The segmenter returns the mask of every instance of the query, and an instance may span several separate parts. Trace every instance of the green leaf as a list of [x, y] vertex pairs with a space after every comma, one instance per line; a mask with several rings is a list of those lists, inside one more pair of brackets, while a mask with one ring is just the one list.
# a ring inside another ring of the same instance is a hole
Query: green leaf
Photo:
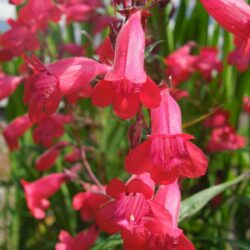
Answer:
[[99, 242], [96, 244], [95, 245], [95, 246], [90, 249], [92, 250], [109, 250], [114, 249], [115, 246], [118, 246], [122, 244], [122, 241], [120, 235], [116, 234], [117, 235], [113, 235], [109, 237], [109, 238]]
[[243, 180], [248, 179], [250, 175], [250, 171], [247, 171], [247, 172], [234, 179], [234, 180], [223, 183], [204, 190], [182, 201], [181, 206], [179, 218], [179, 222], [187, 218], [192, 216], [205, 206], [207, 203], [217, 195], [224, 191], [228, 188], [242, 181]]

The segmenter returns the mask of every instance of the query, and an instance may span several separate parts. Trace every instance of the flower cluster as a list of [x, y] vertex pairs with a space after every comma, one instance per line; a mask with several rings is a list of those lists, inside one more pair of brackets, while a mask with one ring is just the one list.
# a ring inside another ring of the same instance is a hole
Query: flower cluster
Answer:
[[[206, 174], [208, 163], [207, 158], [201, 149], [193, 143], [194, 136], [186, 133], [182, 127], [182, 113], [177, 100], [187, 97], [188, 93], [153, 80], [145, 66], [145, 48], [148, 42], [146, 38], [146, 22], [149, 17], [149, 8], [139, 1], [114, 1], [115, 5], [122, 5], [124, 9], [119, 12], [125, 17], [123, 22], [113, 17], [102, 15], [96, 10], [103, 7], [101, 1], [85, 0], [51, 1], [29, 0], [27, 4], [21, 7], [17, 21], [9, 20], [10, 30], [0, 36], [0, 61], [6, 61], [21, 55], [25, 62], [22, 71], [22, 76], [12, 76], [0, 72], [0, 99], [10, 96], [20, 84], [24, 83], [24, 104], [28, 105], [28, 112], [14, 119], [2, 132], [11, 152], [19, 148], [18, 140], [32, 127], [33, 142], [45, 149], [35, 161], [34, 168], [41, 173], [50, 172], [34, 182], [21, 181], [24, 190], [28, 208], [35, 219], [44, 219], [50, 206], [49, 199], [65, 184], [71, 181], [80, 182], [83, 190], [73, 196], [72, 208], [79, 212], [82, 220], [91, 224], [90, 228], [73, 236], [64, 229], [60, 232], [56, 250], [81, 250], [90, 249], [101, 231], [111, 234], [120, 234], [123, 241], [125, 250], [191, 250], [196, 249], [178, 226], [178, 221], [181, 202], [181, 193], [180, 188], [182, 180], [188, 178], [199, 178]], [[87, 160], [86, 154], [93, 151], [91, 146], [82, 145], [76, 123], [81, 123], [73, 110], [80, 98], [90, 98], [94, 106], [104, 108], [111, 105], [116, 116], [123, 120], [136, 119], [136, 123], [129, 131], [131, 147], [124, 160], [124, 169], [131, 175], [125, 183], [117, 178], [112, 179], [107, 185], [101, 183], [94, 174]], [[98, 34], [112, 22], [114, 37], [106, 38], [95, 50], [95, 59], [84, 56], [86, 49], [78, 45], [68, 43], [61, 46], [58, 61], [45, 63], [35, 55], [26, 55], [27, 50], [33, 52], [39, 47], [38, 33], [47, 31], [50, 22], [58, 23], [62, 15], [66, 17], [66, 23], [77, 22], [92, 22], [93, 34]], [[242, 0], [220, 0], [216, 1], [200, 0], [208, 12], [212, 16], [227, 30], [235, 35], [236, 50], [228, 56], [229, 63], [234, 64], [241, 70], [245, 70], [250, 61], [249, 30], [250, 7]], [[196, 43], [190, 42], [165, 57], [164, 61], [167, 66], [166, 75], [170, 76], [175, 87], [186, 80], [196, 71], [206, 83], [213, 79], [214, 72], [220, 73], [223, 69], [221, 61], [217, 58], [218, 50], [214, 47], [198, 47]], [[229, 122], [229, 111], [219, 110], [205, 120], [204, 126], [213, 130], [206, 150], [211, 153], [226, 150], [234, 150], [245, 146], [244, 137], [238, 136]], [[54, 166], [61, 153], [68, 148], [72, 149], [63, 158], [64, 164], [74, 164], [71, 168], [54, 173]], [[145, 122], [144, 115], [148, 110], [150, 125], [145, 138], [141, 139], [141, 128]], [[72, 126], [74, 142], [63, 137], [68, 126]], [[90, 179], [86, 183], [79, 174], [83, 168]], [[64, 114], [58, 111], [61, 101], [66, 106]], [[249, 100], [245, 98], [244, 109], [249, 112]], [[10, 1], [19, 6], [24, 1]], [[63, 58], [66, 53], [75, 56]], [[198, 54], [193, 53], [191, 49], [198, 49]]]

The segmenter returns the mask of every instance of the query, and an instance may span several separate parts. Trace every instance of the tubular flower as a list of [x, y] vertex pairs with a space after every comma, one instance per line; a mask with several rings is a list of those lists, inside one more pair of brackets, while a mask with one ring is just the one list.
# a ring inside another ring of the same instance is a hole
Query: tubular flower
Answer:
[[10, 150], [13, 151], [19, 148], [18, 139], [29, 129], [30, 129], [33, 124], [30, 121], [27, 114], [25, 114], [15, 119], [4, 129], [3, 134], [4, 138], [8, 145]]
[[[161, 205], [161, 209], [154, 209], [154, 216], [146, 222], [146, 227], [153, 233], [151, 237], [147, 238], [149, 239], [148, 245], [150, 246], [149, 249], [166, 250], [164, 249], [175, 250], [193, 250], [195, 249], [191, 242], [186, 238], [181, 229], [178, 228], [178, 218], [180, 206], [181, 197], [179, 187], [177, 181], [169, 185], [163, 186], [159, 188], [154, 199], [157, 204]], [[173, 223], [169, 224], [168, 219], [169, 215], [168, 214], [169, 212], [172, 218], [171, 222]], [[162, 210], [162, 207], [165, 211], [165, 214]]]
[[18, 21], [15, 21], [11, 19], [10, 18], [7, 22], [11, 27], [11, 29], [7, 31], [0, 36], [0, 61], [7, 61], [12, 59], [13, 57], [22, 55], [25, 51], [34, 51], [39, 48], [39, 43], [37, 38], [35, 34], [32, 32], [24, 25]]
[[98, 236], [98, 231], [96, 227], [97, 226], [92, 226], [92, 227], [82, 232], [78, 233], [76, 237], [72, 237], [67, 231], [62, 230], [59, 235], [59, 237], [60, 243], [57, 243], [55, 249], [56, 250], [89, 250], [96, 240]]
[[5, 98], [10, 96], [16, 89], [18, 85], [22, 82], [23, 78], [23, 77], [18, 76], [6, 75], [2, 72], [0, 72], [0, 100], [1, 100]]
[[36, 159], [35, 164], [35, 166], [36, 170], [40, 171], [44, 171], [51, 168], [55, 163], [60, 153], [60, 149], [61, 149], [67, 146], [69, 144], [66, 142], [60, 142], [48, 149]]
[[174, 52], [166, 57], [164, 61], [167, 66], [167, 68], [166, 73], [168, 77], [171, 76], [173, 85], [177, 86], [184, 81], [186, 81], [189, 77], [195, 70], [194, 68], [194, 64], [197, 60], [197, 56], [195, 56], [191, 55], [191, 48], [195, 46], [195, 42], [190, 42], [178, 49]]
[[158, 106], [160, 102], [160, 92], [157, 86], [146, 74], [144, 70], [144, 60], [145, 38], [145, 34], [142, 27], [141, 20], [141, 11], [137, 11], [130, 15], [128, 20], [122, 28], [118, 35], [116, 42], [114, 65], [110, 71], [108, 71], [103, 80], [98, 83], [93, 90], [92, 95], [92, 101], [94, 105], [101, 107], [112, 105], [116, 114], [123, 119], [127, 119], [132, 117], [136, 114], [140, 107], [140, 101], [146, 108], [154, 108]]
[[151, 177], [156, 183], [165, 184], [172, 183], [179, 177], [196, 178], [205, 174], [207, 167], [207, 159], [201, 150], [188, 140], [193, 139], [192, 135], [182, 134], [181, 123], [181, 112], [179, 107], [175, 100], [170, 95], [168, 89], [163, 89], [161, 93], [162, 97], [161, 103], [159, 107], [151, 110], [152, 130], [152, 135], [149, 136], [147, 140], [140, 144], [128, 154], [125, 160], [125, 166], [128, 172], [135, 174], [141, 174], [148, 171], [150, 173]]
[[236, 39], [236, 47], [237, 47], [236, 51], [232, 53], [229, 57], [229, 64], [236, 64], [238, 68], [242, 71], [246, 69], [248, 62], [249, 64], [250, 36], [250, 6], [243, 0], [219, 0], [215, 1], [211, 0], [201, 0], [201, 2], [208, 13], [224, 28], [229, 32], [235, 35]]
[[64, 184], [68, 179], [67, 175], [62, 173], [56, 173], [43, 177], [35, 182], [29, 183], [25, 180], [21, 180], [21, 183], [24, 189], [25, 193], [25, 195], [28, 207], [33, 216], [37, 219], [41, 219], [45, 218], [45, 210], [49, 209], [50, 203], [48, 200], [48, 198], [55, 194], [60, 188], [62, 184]]
[[219, 152], [227, 150], [236, 150], [244, 147], [245, 145], [245, 138], [236, 134], [235, 130], [229, 125], [227, 125], [222, 127], [213, 129], [212, 132], [209, 142], [208, 141], [207, 151], [211, 153]]
[[198, 70], [206, 81], [211, 81], [212, 79], [212, 74], [214, 71], [219, 72], [221, 72], [223, 68], [223, 66], [221, 62], [216, 58], [218, 52], [217, 48], [214, 48], [206, 47], [201, 49], [200, 54], [197, 58], [197, 59], [194, 66], [196, 70]]
[[229, 54], [228, 59], [228, 63], [232, 65], [235, 65], [239, 71], [243, 72], [243, 71], [247, 70], [248, 66], [250, 62], [250, 49], [247, 50], [245, 49], [246, 45], [244, 41], [236, 37], [234, 37], [235, 50]]
[[92, 186], [85, 192], [81, 192], [77, 194], [74, 196], [72, 205], [75, 210], [80, 210], [80, 214], [83, 221], [90, 221], [95, 220], [96, 214], [101, 206], [102, 205], [106, 203], [110, 199], [105, 195], [103, 194], [103, 190], [96, 186]]
[[49, 21], [58, 22], [60, 21], [61, 13], [61, 12], [55, 4], [50, 0], [42, 0], [44, 1], [36, 0], [29, 0], [27, 5], [23, 7], [20, 11], [19, 16], [19, 20], [28, 26], [34, 31], [38, 29], [44, 30], [47, 29]]
[[36, 69], [36, 73], [29, 78], [25, 85], [24, 103], [29, 103], [29, 116], [32, 121], [36, 121], [40, 119], [43, 113], [51, 114], [55, 112], [57, 108], [62, 96], [72, 94], [80, 90], [90, 83], [91, 80], [98, 75], [106, 72], [109, 67], [87, 58], [81, 57], [69, 58], [63, 59], [51, 64], [43, 65], [34, 55], [31, 59], [27, 58], [28, 62]]
[[45, 117], [39, 121], [36, 128], [33, 131], [33, 138], [34, 142], [38, 144], [42, 144], [45, 147], [50, 147], [53, 143], [54, 140], [61, 137], [64, 133], [64, 124], [72, 121], [72, 117], [63, 115], [56, 114], [54, 115], [49, 117]]
[[154, 186], [151, 179], [146, 175], [144, 175], [140, 178], [136, 178], [136, 177], [129, 181], [126, 185], [118, 179], [113, 179], [107, 187], [106, 192], [112, 199], [100, 208], [96, 216], [97, 223], [100, 227], [103, 230], [110, 234], [118, 233], [120, 230], [122, 235], [128, 231], [132, 231], [139, 226], [142, 222], [142, 218], [148, 214], [150, 208], [148, 202], [152, 197], [154, 193]]

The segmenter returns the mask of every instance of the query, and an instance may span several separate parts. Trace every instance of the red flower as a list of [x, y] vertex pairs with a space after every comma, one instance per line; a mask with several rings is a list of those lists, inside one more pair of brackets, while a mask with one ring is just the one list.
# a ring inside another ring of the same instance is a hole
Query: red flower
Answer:
[[143, 226], [142, 224], [138, 227], [134, 227], [133, 230], [127, 230], [123, 233], [124, 245], [124, 249], [131, 250], [129, 249], [144, 250], [151, 250], [155, 249], [160, 250], [193, 250], [195, 249], [191, 242], [186, 238], [182, 232], [182, 230], [178, 228], [178, 217], [180, 205], [180, 193], [179, 188], [177, 182], [166, 186], [160, 186], [153, 201], [149, 201], [150, 211], [143, 219]]
[[218, 109], [220, 110], [216, 110], [212, 115], [205, 119], [204, 124], [205, 127], [210, 128], [217, 128], [222, 127], [228, 124], [230, 115], [229, 111], [222, 109]]
[[229, 57], [229, 64], [236, 64], [238, 68], [242, 71], [246, 69], [249, 62], [250, 48], [250, 28], [249, 24], [250, 20], [250, 6], [243, 0], [216, 0], [218, 1], [210, 0], [201, 0], [204, 7], [211, 16], [216, 19], [217, 22], [224, 28], [231, 33], [235, 35], [236, 39], [236, 49]]
[[105, 204], [108, 200], [109, 200], [107, 196], [103, 194], [103, 190], [96, 186], [92, 186], [85, 192], [81, 192], [75, 195], [73, 199], [73, 208], [76, 210], [80, 210], [80, 213], [82, 220], [87, 221], [91, 221], [95, 219], [96, 215], [97, 212], [101, 205]]
[[106, 191], [107, 195], [111, 196], [113, 199], [109, 202], [102, 206], [99, 210], [96, 216], [97, 222], [101, 229], [105, 231], [110, 234], [113, 234], [121, 231], [122, 235], [128, 230], [132, 230], [136, 229], [142, 222], [142, 218], [148, 214], [149, 210], [149, 206], [148, 202], [152, 197], [154, 193], [154, 186], [152, 180], [147, 176], [149, 175], [145, 175], [140, 178], [134, 178], [125, 185], [118, 179], [113, 179], [107, 187]]
[[48, 149], [36, 159], [35, 166], [35, 168], [39, 171], [44, 171], [51, 168], [55, 163], [60, 153], [60, 149], [61, 149], [67, 146], [69, 144], [66, 142], [60, 142]]
[[33, 30], [39, 29], [43, 30], [47, 29], [49, 21], [58, 22], [60, 21], [61, 16], [61, 12], [55, 4], [50, 0], [42, 0], [44, 1], [36, 0], [29, 0], [27, 5], [22, 8], [19, 13], [19, 20], [28, 26]]
[[19, 148], [18, 140], [30, 127], [31, 129], [32, 124], [29, 119], [27, 114], [25, 114], [15, 119], [4, 129], [3, 134], [4, 137], [11, 151], [13, 151]]
[[55, 250], [89, 250], [96, 240], [98, 236], [98, 231], [96, 227], [97, 226], [92, 226], [92, 227], [84, 231], [79, 233], [76, 237], [72, 237], [67, 231], [62, 230], [60, 233], [59, 237], [60, 243], [57, 243], [56, 246]]
[[67, 181], [68, 179], [67, 175], [62, 173], [56, 173], [41, 178], [36, 181], [29, 183], [25, 180], [21, 180], [25, 193], [25, 195], [28, 207], [33, 216], [37, 219], [41, 219], [45, 218], [45, 210], [49, 209], [50, 203], [48, 200], [49, 196], [50, 197], [60, 189], [61, 185]]
[[27, 59], [37, 72], [29, 78], [25, 85], [24, 103], [29, 103], [29, 116], [32, 121], [36, 121], [40, 119], [43, 113], [51, 114], [55, 112], [57, 108], [62, 96], [72, 94], [84, 88], [97, 75], [104, 73], [108, 70], [108, 66], [100, 64], [94, 60], [82, 57], [67, 58], [45, 66], [36, 57], [28, 58]]
[[191, 55], [191, 48], [195, 46], [195, 42], [190, 42], [188, 43], [166, 57], [164, 61], [167, 66], [167, 68], [166, 73], [168, 77], [171, 76], [173, 85], [177, 86], [184, 81], [186, 81], [189, 77], [195, 70], [194, 68], [194, 64], [197, 60], [197, 56], [195, 56]]
[[59, 48], [61, 49], [59, 49], [61, 53], [66, 53], [72, 56], [76, 56], [75, 57], [79, 56], [83, 56], [85, 53], [84, 48], [82, 46], [72, 43], [67, 43], [69, 44], [64, 44]]
[[18, 76], [6, 75], [2, 72], [0, 72], [0, 100], [1, 100], [5, 98], [10, 96], [16, 89], [18, 85], [22, 82], [23, 78], [23, 77]]
[[92, 95], [92, 101], [94, 105], [101, 107], [112, 105], [116, 114], [123, 119], [127, 119], [132, 117], [136, 114], [140, 107], [140, 101], [146, 108], [153, 108], [158, 106], [160, 101], [160, 93], [157, 86], [146, 74], [144, 70], [144, 60], [145, 38], [145, 34], [142, 27], [141, 20], [141, 11], [137, 11], [130, 15], [128, 20], [122, 28], [118, 35], [116, 42], [114, 65], [112, 70], [108, 71], [104, 79], [97, 84], [93, 90]]
[[22, 55], [25, 51], [33, 51], [37, 49], [38, 49], [39, 45], [38, 39], [37, 39], [36, 35], [32, 32], [24, 25], [18, 21], [16, 21], [9, 19], [8, 23], [11, 27], [11, 29], [7, 31], [0, 36], [0, 46], [3, 48], [0, 48], [0, 61], [7, 61], [12, 59], [13, 57]]
[[219, 152], [227, 150], [236, 150], [244, 147], [245, 145], [245, 138], [236, 134], [235, 130], [229, 125], [219, 128], [215, 128], [212, 132], [209, 142], [208, 141], [207, 151], [211, 153]]
[[192, 135], [182, 134], [181, 129], [181, 112], [179, 107], [175, 100], [170, 95], [168, 89], [164, 89], [161, 93], [162, 97], [161, 103], [159, 107], [151, 110], [152, 134], [148, 139], [129, 152], [125, 160], [125, 166], [128, 172], [135, 174], [141, 174], [149, 171], [152, 179], [157, 183], [166, 184], [174, 182], [179, 177], [196, 178], [205, 174], [207, 167], [207, 159], [201, 150], [188, 140], [193, 139]]
[[228, 59], [228, 63], [232, 65], [235, 65], [239, 71], [243, 72], [243, 71], [247, 70], [248, 66], [250, 62], [250, 49], [249, 49], [244, 41], [234, 36], [235, 50], [229, 54]]
[[203, 78], [207, 81], [211, 81], [212, 79], [212, 75], [213, 71], [221, 72], [223, 68], [223, 66], [221, 62], [216, 58], [218, 52], [216, 48], [205, 47], [201, 49], [200, 54], [197, 58], [197, 59], [194, 66], [196, 70], [197, 70], [202, 74]]
[[50, 147], [53, 143], [54, 139], [60, 138], [64, 133], [64, 124], [72, 121], [72, 117], [70, 116], [66, 116], [58, 114], [49, 117], [45, 117], [40, 120], [33, 132], [33, 138], [34, 142], [38, 144], [42, 144], [45, 147]]

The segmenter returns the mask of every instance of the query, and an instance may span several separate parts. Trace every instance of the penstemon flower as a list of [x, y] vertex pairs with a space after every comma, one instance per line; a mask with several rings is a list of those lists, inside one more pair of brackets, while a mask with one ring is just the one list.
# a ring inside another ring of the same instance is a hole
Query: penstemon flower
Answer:
[[158, 106], [160, 101], [160, 93], [157, 86], [146, 74], [144, 67], [145, 34], [141, 23], [142, 13], [141, 11], [136, 11], [129, 16], [129, 18], [119, 33], [116, 42], [114, 64], [111, 70], [107, 72], [103, 80], [98, 83], [93, 90], [92, 95], [92, 101], [94, 105], [101, 107], [112, 105], [116, 114], [121, 118], [128, 119], [134, 116], [140, 108], [140, 102], [147, 108], [154, 108]]

